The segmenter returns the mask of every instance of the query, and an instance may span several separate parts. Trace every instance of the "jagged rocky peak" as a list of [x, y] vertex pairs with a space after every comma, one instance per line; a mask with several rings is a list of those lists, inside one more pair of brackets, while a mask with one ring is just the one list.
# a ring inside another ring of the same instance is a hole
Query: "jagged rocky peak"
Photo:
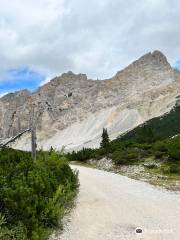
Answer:
[[65, 83], [67, 82], [67, 83], [71, 82], [71, 83], [79, 81], [79, 82], [86, 81], [87, 79], [87, 75], [85, 74], [79, 73], [81, 74], [76, 74], [71, 71], [66, 72], [68, 73], [64, 73], [59, 77], [57, 77], [57, 81]]
[[78, 78], [83, 80], [87, 80], [87, 78], [86, 74], [81, 74], [83, 73], [76, 74], [71, 71], [66, 72], [68, 73], [63, 73], [60, 78], [62, 78], [66, 79], [64, 78], [68, 79], [77, 78], [78, 80]]
[[134, 63], [145, 64], [149, 64], [158, 65], [162, 67], [171, 68], [170, 64], [168, 62], [166, 57], [161, 51], [157, 50], [154, 51], [149, 53], [143, 56], [138, 60]]
[[22, 89], [24, 90], [13, 92], [15, 93], [9, 93], [5, 95], [1, 98], [0, 99], [2, 102], [7, 102], [18, 101], [18, 99], [21, 100], [19, 99], [24, 99], [28, 98], [31, 94], [31, 92], [26, 89]]
[[141, 68], [141, 69], [145, 67], [149, 67], [151, 70], [154, 66], [156, 70], [159, 65], [160, 68], [164, 67], [170, 69], [171, 69], [171, 67], [167, 60], [166, 56], [160, 51], [158, 50], [156, 50], [151, 53], [152, 52], [150, 52], [144, 55], [137, 60], [135, 61], [126, 68], [125, 69], [125, 70], [130, 67], [134, 67], [133, 68], [137, 67]]
[[124, 70], [120, 71], [115, 75], [114, 80], [120, 80], [121, 82], [125, 82], [128, 84], [132, 84], [132, 83], [136, 84], [137, 88], [139, 83], [139, 88], [148, 87], [148, 83], [151, 86], [168, 84], [174, 81], [174, 73], [164, 54], [157, 50], [152, 52], [150, 52], [141, 57], [125, 68]]
[[180, 82], [180, 71], [175, 69], [174, 71], [175, 79], [177, 82]]
[[167, 62], [167, 58], [166, 57], [161, 51], [157, 50], [155, 50], [151, 55], [158, 60]]
[[156, 51], [150, 52], [148, 53], [139, 58], [140, 59], [134, 62], [138, 62], [140, 60], [147, 61], [151, 61], [155, 60], [160, 62], [164, 62], [166, 65], [168, 62], [166, 56], [160, 51], [158, 50], [154, 50]]
[[38, 89], [38, 93], [39, 92], [50, 90], [53, 91], [56, 87], [68, 84], [74, 84], [76, 85], [83, 82], [87, 81], [87, 75], [82, 73], [76, 74], [71, 71], [67, 71], [69, 72], [64, 73], [61, 75], [54, 78], [49, 82], [45, 84]]

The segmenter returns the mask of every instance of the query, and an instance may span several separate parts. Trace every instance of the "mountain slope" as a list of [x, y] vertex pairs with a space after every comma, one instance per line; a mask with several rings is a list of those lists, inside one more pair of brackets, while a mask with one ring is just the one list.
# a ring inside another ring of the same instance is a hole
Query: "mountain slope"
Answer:
[[[103, 126], [107, 128], [111, 139], [115, 138], [120, 134], [125, 132], [154, 117], [159, 116], [170, 110], [175, 105], [176, 97], [180, 92], [180, 76], [179, 72], [172, 69], [165, 56], [159, 51], [154, 52], [146, 54], [110, 79], [101, 81], [88, 79], [85, 74], [76, 74], [69, 72], [55, 78], [48, 83], [41, 87], [36, 92], [31, 93], [26, 90], [7, 95], [0, 99], [0, 138], [7, 138], [17, 134], [20, 131], [29, 128], [30, 109], [31, 105], [35, 105], [35, 119], [37, 127], [38, 146], [47, 149], [52, 146], [58, 148], [64, 146], [68, 149], [77, 149], [83, 146], [98, 147]], [[28, 150], [30, 147], [30, 138], [27, 134], [19, 140], [13, 147]]]
[[119, 138], [126, 140], [133, 139], [137, 139], [142, 133], [145, 127], [147, 130], [147, 128], [151, 129], [153, 134], [155, 137], [166, 138], [175, 136], [180, 134], [180, 102], [178, 99], [176, 106], [169, 112], [162, 116], [154, 118], [137, 127], [125, 134], [121, 137]]

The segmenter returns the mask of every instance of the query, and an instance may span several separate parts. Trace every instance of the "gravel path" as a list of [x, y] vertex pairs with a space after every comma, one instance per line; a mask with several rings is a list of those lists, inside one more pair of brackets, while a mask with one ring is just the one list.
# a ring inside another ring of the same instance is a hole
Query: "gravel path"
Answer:
[[[50, 239], [57, 240], [120, 240], [147, 239], [154, 240], [158, 239], [163, 240], [169, 240], [180, 239], [180, 194], [171, 193], [169, 192], [160, 190], [148, 184], [130, 179], [126, 177], [94, 169], [78, 166], [72, 166], [79, 170], [79, 176], [81, 185], [76, 207], [72, 211], [70, 215], [66, 217], [64, 230], [62, 234], [57, 233]], [[142, 233], [134, 233], [137, 227], [142, 228]]]

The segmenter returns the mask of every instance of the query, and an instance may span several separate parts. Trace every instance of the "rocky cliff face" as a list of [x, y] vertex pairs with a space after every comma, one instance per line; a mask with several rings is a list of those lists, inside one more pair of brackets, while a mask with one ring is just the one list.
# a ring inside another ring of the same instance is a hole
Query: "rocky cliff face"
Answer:
[[[117, 73], [113, 78], [106, 80], [89, 80], [85, 74], [75, 74], [71, 72], [65, 73], [60, 76], [53, 79], [48, 83], [41, 87], [36, 92], [31, 93], [26, 90], [7, 95], [0, 99], [0, 138], [6, 138], [14, 135], [20, 131], [29, 127], [29, 112], [32, 104], [35, 108], [35, 119], [37, 127], [38, 142], [38, 146], [48, 149], [51, 146], [58, 148], [64, 146], [68, 149], [79, 148], [83, 146], [98, 146], [103, 127], [107, 127], [111, 138], [115, 138], [120, 134], [153, 117], [163, 114], [173, 107], [175, 103], [176, 96], [180, 94], [180, 72], [172, 69], [164, 55], [158, 51], [146, 54], [123, 70]], [[30, 149], [30, 142], [28, 134], [17, 142], [14, 147], [26, 149]]]

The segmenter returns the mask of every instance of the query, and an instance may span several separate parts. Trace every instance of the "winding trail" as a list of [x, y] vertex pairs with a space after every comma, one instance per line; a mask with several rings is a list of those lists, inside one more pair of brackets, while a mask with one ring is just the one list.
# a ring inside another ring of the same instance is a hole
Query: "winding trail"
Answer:
[[[66, 216], [63, 234], [57, 233], [50, 239], [57, 240], [132, 240], [136, 239], [165, 240], [180, 240], [180, 194], [172, 193], [165, 190], [161, 190], [149, 185], [149, 184], [127, 178], [127, 177], [94, 169], [78, 166], [71, 166], [75, 169], [76, 167], [79, 171], [80, 184], [80, 190], [76, 206], [69, 216]], [[137, 227], [141, 228], [143, 232], [138, 234], [134, 232]]]

